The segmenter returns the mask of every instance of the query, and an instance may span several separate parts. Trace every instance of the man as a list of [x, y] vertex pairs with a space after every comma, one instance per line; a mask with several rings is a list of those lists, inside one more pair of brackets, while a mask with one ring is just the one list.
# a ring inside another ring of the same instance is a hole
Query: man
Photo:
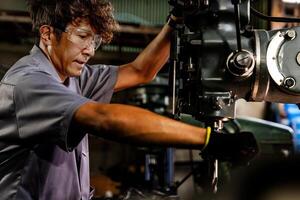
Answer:
[[0, 189], [1, 199], [72, 199], [87, 199], [91, 198], [89, 183], [89, 165], [87, 133], [121, 142], [143, 145], [157, 145], [201, 149], [208, 143], [210, 131], [178, 122], [132, 106], [108, 104], [114, 91], [118, 91], [139, 84], [151, 81], [159, 70], [165, 63], [169, 55], [171, 27], [165, 25], [160, 33], [134, 61], [119, 67], [103, 65], [89, 66], [87, 63], [101, 43], [108, 43], [111, 39], [115, 24], [110, 3], [96, 0], [28, 0], [34, 29], [38, 34], [38, 42], [31, 51], [30, 55], [23, 57], [9, 70], [1, 81], [0, 92]]

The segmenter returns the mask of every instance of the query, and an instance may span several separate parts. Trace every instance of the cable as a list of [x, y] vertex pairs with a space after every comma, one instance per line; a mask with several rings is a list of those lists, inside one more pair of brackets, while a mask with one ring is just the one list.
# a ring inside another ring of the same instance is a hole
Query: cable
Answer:
[[275, 22], [300, 22], [300, 18], [296, 18], [282, 17], [274, 17], [266, 15], [258, 11], [252, 7], [250, 7], [251, 11], [251, 13], [252, 13], [256, 16], [262, 19]]
[[237, 47], [238, 52], [241, 52], [242, 51], [241, 42], [240, 24], [240, 8], [238, 3], [234, 3], [234, 7], [235, 19], [236, 31]]

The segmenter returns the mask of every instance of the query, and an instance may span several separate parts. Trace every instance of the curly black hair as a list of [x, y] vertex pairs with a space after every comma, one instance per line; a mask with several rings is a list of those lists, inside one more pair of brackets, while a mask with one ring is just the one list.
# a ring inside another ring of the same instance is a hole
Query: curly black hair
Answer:
[[43, 25], [49, 25], [62, 30], [65, 30], [66, 26], [71, 23], [79, 19], [87, 19], [90, 23], [93, 28], [100, 34], [102, 38], [104, 43], [109, 43], [113, 37], [113, 33], [117, 27], [117, 23], [114, 18], [113, 13], [113, 8], [110, 2], [103, 0], [26, 0], [29, 7], [30, 15], [32, 19], [33, 27], [33, 32], [38, 32], [39, 28]]

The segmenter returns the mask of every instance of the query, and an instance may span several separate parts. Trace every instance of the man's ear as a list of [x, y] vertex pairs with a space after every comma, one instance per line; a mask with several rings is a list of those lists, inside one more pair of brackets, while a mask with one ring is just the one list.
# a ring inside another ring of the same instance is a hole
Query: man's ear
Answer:
[[53, 28], [52, 27], [47, 25], [44, 25], [40, 27], [39, 30], [40, 34], [40, 38], [41, 42], [43, 42], [45, 46], [51, 45], [52, 41], [51, 40], [51, 33], [53, 32]]

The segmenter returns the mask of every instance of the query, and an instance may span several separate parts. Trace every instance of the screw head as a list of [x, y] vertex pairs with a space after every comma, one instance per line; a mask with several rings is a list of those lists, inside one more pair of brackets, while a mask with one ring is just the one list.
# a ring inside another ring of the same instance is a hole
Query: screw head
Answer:
[[300, 52], [298, 52], [296, 57], [296, 61], [299, 66], [300, 66]]
[[291, 30], [293, 29], [289, 30], [288, 30], [285, 35], [287, 39], [293, 40], [296, 36], [296, 34], [295, 30]]
[[285, 78], [284, 82], [284, 86], [288, 88], [293, 88], [296, 84], [296, 82], [294, 78], [292, 77], [289, 77]]

